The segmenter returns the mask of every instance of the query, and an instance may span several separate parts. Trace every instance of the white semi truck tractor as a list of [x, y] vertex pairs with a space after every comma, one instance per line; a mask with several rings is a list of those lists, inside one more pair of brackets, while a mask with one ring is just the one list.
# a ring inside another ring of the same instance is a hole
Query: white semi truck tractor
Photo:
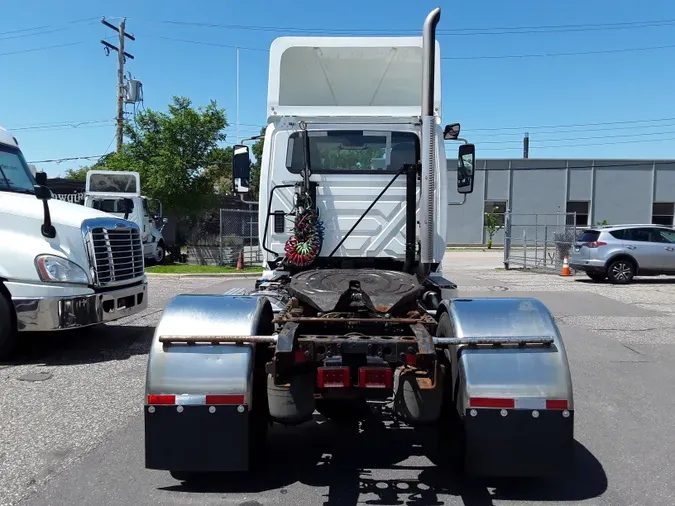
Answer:
[[15, 137], [5, 129], [0, 128], [0, 362], [10, 356], [21, 336], [28, 332], [42, 331], [51, 332], [100, 324], [136, 314], [147, 308], [147, 282], [139, 227], [135, 224], [83, 206], [51, 199], [52, 195], [46, 184], [46, 172], [31, 172]]
[[[558, 473], [572, 465], [574, 450], [574, 407], [572, 381], [563, 340], [548, 308], [533, 298], [463, 298], [438, 269], [447, 245], [448, 177], [444, 140], [460, 140], [456, 188], [462, 195], [473, 192], [475, 147], [459, 138], [459, 123], [441, 127], [441, 56], [435, 33], [441, 9], [435, 9], [427, 16], [422, 37], [280, 37], [271, 44], [267, 110], [269, 119], [261, 162], [259, 240], [265, 252], [265, 272], [248, 293], [232, 295], [178, 295], [168, 304], [155, 331], [148, 358], [144, 407], [146, 468], [169, 471], [176, 480], [189, 480], [211, 472], [223, 473], [253, 470], [267, 453], [266, 438], [271, 423], [286, 426], [311, 422], [316, 411], [331, 419], [387, 415], [417, 430], [438, 430], [445, 451], [465, 474], [499, 476], [534, 476]], [[250, 176], [249, 149], [241, 144], [234, 149], [234, 188], [245, 194]]]

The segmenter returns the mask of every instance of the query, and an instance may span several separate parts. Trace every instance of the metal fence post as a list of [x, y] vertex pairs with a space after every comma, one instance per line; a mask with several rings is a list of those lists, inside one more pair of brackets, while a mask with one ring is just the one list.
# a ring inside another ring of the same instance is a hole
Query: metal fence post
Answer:
[[547, 260], [548, 246], [548, 224], [545, 224], [544, 231], [544, 245], [543, 262], [543, 266], [546, 267]]
[[505, 215], [504, 245], [504, 265], [506, 270], [508, 270], [510, 265], [510, 261], [511, 237], [511, 221], [510, 210], [506, 210]]
[[526, 230], [523, 230], [523, 261], [524, 267], [527, 267], [527, 237]]
[[217, 263], [220, 265], [224, 264], [223, 238], [223, 210], [221, 207], [219, 210], [219, 258]]

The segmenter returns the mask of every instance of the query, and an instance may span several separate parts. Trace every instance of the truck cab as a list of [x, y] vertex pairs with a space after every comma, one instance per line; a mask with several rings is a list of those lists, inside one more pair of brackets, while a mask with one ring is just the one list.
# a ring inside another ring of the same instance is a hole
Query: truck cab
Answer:
[[[433, 113], [434, 128], [431, 157], [422, 148], [423, 123], [419, 115], [422, 98], [422, 42], [420, 37], [279, 37], [271, 45], [267, 111], [268, 120], [261, 163], [259, 221], [259, 237], [268, 267], [274, 268], [284, 253], [284, 246], [293, 228], [291, 216], [296, 200], [296, 184], [302, 181], [306, 158], [310, 169], [309, 180], [311, 197], [317, 208], [324, 232], [320, 258], [331, 263], [346, 261], [354, 265], [404, 265], [406, 254], [406, 177], [401, 166], [427, 159], [433, 189], [425, 194], [418, 188], [413, 204], [416, 209], [415, 221], [434, 240], [430, 251], [426, 253], [436, 268], [445, 253], [447, 229], [448, 179], [442, 122], [440, 47], [436, 41]], [[238, 191], [245, 191], [247, 174], [235, 174]], [[248, 157], [247, 147], [235, 149], [235, 156]], [[309, 150], [304, 150], [303, 137], [307, 133]], [[433, 208], [433, 221], [423, 210]]]
[[140, 176], [138, 172], [89, 170], [86, 177], [84, 206], [102, 211], [121, 218], [127, 219], [137, 224], [141, 231], [141, 236], [145, 258], [159, 264], [164, 261], [166, 254], [165, 242], [162, 232], [167, 220], [162, 217], [162, 205], [160, 201], [149, 199], [141, 194]]
[[0, 360], [8, 358], [22, 333], [34, 331], [55, 331], [100, 324], [138, 313], [147, 308], [147, 282], [141, 244], [141, 231], [136, 224], [100, 211], [52, 199], [52, 194], [46, 186], [46, 173], [39, 172], [32, 173], [14, 135], [0, 127]]

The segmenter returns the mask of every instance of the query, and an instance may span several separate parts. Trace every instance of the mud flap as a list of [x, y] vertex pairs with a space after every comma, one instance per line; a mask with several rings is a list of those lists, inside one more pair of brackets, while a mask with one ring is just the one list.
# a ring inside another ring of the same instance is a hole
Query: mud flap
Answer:
[[145, 464], [148, 469], [179, 471], [217, 472], [247, 471], [249, 467], [249, 413], [245, 406], [145, 406]]
[[574, 412], [568, 410], [569, 416], [565, 417], [562, 410], [521, 410], [473, 409], [468, 411], [464, 423], [464, 469], [467, 474], [482, 476], [505, 477], [529, 477], [554, 476], [565, 472], [573, 466], [574, 454]]

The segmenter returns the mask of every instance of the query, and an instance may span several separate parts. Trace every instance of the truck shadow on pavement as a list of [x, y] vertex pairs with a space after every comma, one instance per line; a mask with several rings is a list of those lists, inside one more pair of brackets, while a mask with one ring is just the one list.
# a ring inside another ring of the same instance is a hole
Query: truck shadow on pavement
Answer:
[[[607, 478], [601, 463], [578, 441], [575, 447], [577, 467], [566, 476], [557, 479], [505, 480], [490, 481], [462, 479], [444, 464], [435, 431], [385, 427], [381, 420], [376, 419], [365, 426], [356, 424], [336, 424], [319, 416], [314, 421], [295, 428], [274, 427], [270, 432], [267, 461], [259, 472], [247, 475], [227, 476], [193, 484], [177, 483], [160, 490], [188, 493], [206, 494], [241, 493], [251, 494], [280, 489], [282, 495], [291, 493], [283, 487], [298, 483], [313, 487], [327, 487], [328, 491], [324, 498], [323, 506], [354, 506], [358, 504], [385, 505], [431, 506], [447, 504], [453, 498], [467, 506], [491, 506], [495, 500], [543, 501], [580, 501], [600, 496], [607, 490]], [[289, 497], [286, 502], [290, 505], [296, 497]]]
[[1, 362], [2, 365], [26, 365], [43, 364], [47, 366], [81, 365], [112, 361], [125, 360], [136, 355], [143, 355], [148, 353], [155, 326], [113, 325], [100, 325], [80, 329], [57, 332], [22, 333], [19, 344], [12, 358]]

